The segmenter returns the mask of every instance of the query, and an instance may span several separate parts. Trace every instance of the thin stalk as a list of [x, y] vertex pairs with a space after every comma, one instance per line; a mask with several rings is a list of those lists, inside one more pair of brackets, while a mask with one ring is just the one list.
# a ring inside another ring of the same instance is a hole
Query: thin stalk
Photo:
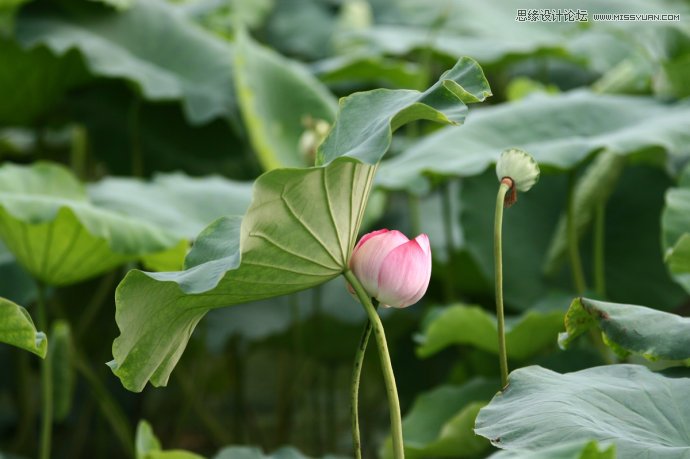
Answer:
[[574, 282], [578, 295], [583, 295], [586, 289], [586, 284], [582, 264], [579, 253], [578, 240], [575, 224], [575, 212], [574, 208], [575, 190], [575, 175], [571, 172], [568, 185], [567, 212], [567, 233], [570, 263]]
[[361, 442], [359, 423], [359, 416], [358, 405], [359, 389], [362, 367], [368, 342], [372, 329], [372, 325], [370, 321], [366, 322], [355, 356], [352, 375], [351, 386], [351, 423], [353, 446], [355, 459], [362, 459]]
[[[50, 348], [41, 364], [41, 383], [42, 405], [42, 415], [39, 454], [39, 459], [49, 459], [51, 450], [52, 425], [53, 415], [53, 399], [52, 358]], [[38, 312], [38, 323], [39, 329], [46, 331], [49, 329], [45, 300], [45, 286], [40, 280], [37, 284], [38, 296], [37, 300]]]
[[78, 342], [88, 329], [93, 321], [97, 316], [107, 297], [110, 296], [116, 279], [120, 278], [120, 271], [111, 271], [102, 278], [95, 292], [92, 296], [89, 302], [84, 309], [76, 328], [75, 334], [75, 338]]
[[17, 450], [22, 448], [33, 433], [35, 423], [36, 409], [35, 401], [29, 390], [31, 381], [30, 366], [29, 358], [30, 354], [26, 352], [15, 352], [17, 360], [17, 402], [19, 410], [19, 419], [18, 424], [13, 442], [12, 449]]
[[393, 451], [393, 455], [394, 459], [404, 459], [404, 448], [402, 428], [401, 413], [395, 379], [382, 322], [377, 312], [364, 288], [356, 277], [350, 270], [346, 270], [343, 274], [346, 279], [354, 289], [360, 301], [365, 309], [373, 328], [378, 348], [381, 365], [385, 383], [390, 413], [391, 431]]
[[511, 179], [506, 178], [501, 181], [497, 195], [494, 225], [494, 252], [496, 309], [498, 328], [498, 346], [502, 388], [506, 387], [508, 383], [508, 369], [505, 335], [505, 326], [503, 296], [502, 254], [502, 226], [504, 203], [506, 194], [514, 184]]
[[128, 457], [132, 458], [135, 456], [134, 451], [134, 438], [130, 429], [129, 421], [102, 381], [98, 377], [78, 348], [75, 345], [74, 354], [74, 364], [75, 368], [88, 384], [91, 394], [115, 435], [120, 442], [122, 448]]
[[[441, 188], [442, 214], [446, 256], [449, 266], [453, 256], [454, 248], [454, 241], [453, 237], [454, 229], [454, 220], [451, 193], [454, 192], [450, 182], [445, 182]], [[454, 296], [455, 274], [450, 267], [445, 270], [445, 284], [444, 288], [445, 298], [448, 303], [452, 302]]]
[[595, 291], [600, 299], [604, 299], [606, 294], [605, 275], [605, 225], [605, 203], [603, 201], [597, 205], [595, 212], [594, 229], [594, 244], [593, 246], [594, 254], [593, 258], [594, 262], [594, 277]]
[[86, 163], [88, 154], [87, 145], [87, 132], [84, 126], [79, 125], [72, 128], [72, 142], [70, 154], [70, 164], [73, 171], [79, 179], [84, 180], [86, 179]]
[[[312, 369], [312, 376], [310, 379], [310, 388], [308, 392], [309, 396], [310, 406], [312, 413], [312, 429], [314, 441], [314, 448], [318, 455], [323, 455], [325, 451], [325, 443], [322, 428], [323, 425], [321, 399], [320, 395], [321, 389], [321, 384], [320, 367], [318, 362], [314, 362]], [[323, 324], [322, 319], [322, 287], [320, 286], [313, 289], [312, 305], [312, 312], [314, 319], [316, 333], [315, 342], [319, 343], [323, 342], [322, 337]]]
[[204, 404], [199, 395], [204, 394], [203, 390], [200, 391], [194, 380], [188, 376], [189, 375], [181, 368], [174, 373], [186, 398], [191, 404], [192, 409], [194, 410], [204, 427], [209, 433], [213, 440], [218, 445], [225, 445], [233, 443], [233, 438], [225, 427]]

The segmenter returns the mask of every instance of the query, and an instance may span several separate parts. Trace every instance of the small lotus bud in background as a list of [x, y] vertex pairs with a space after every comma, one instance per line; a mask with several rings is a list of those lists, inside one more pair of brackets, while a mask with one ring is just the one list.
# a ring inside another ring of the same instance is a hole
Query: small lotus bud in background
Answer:
[[426, 292], [430, 280], [431, 270], [431, 251], [428, 236], [424, 233], [411, 240], [400, 232], [384, 229], [365, 234], [357, 244], [352, 254], [350, 265], [353, 272], [362, 284], [367, 293], [378, 300], [382, 306], [402, 308], [409, 306], [420, 300]]
[[510, 192], [506, 195], [505, 206], [508, 207], [513, 204], [517, 199], [516, 190], [524, 192], [528, 191], [538, 181], [540, 174], [540, 170], [538, 164], [531, 155], [519, 149], [513, 148], [504, 151], [499, 158], [496, 164], [496, 174], [500, 183], [505, 179], [510, 179]]
[[307, 160], [307, 165], [313, 165], [315, 160], [316, 150], [326, 137], [331, 127], [327, 121], [320, 119], [315, 119], [308, 115], [302, 119], [302, 124], [305, 128], [298, 142], [298, 148], [300, 152]]

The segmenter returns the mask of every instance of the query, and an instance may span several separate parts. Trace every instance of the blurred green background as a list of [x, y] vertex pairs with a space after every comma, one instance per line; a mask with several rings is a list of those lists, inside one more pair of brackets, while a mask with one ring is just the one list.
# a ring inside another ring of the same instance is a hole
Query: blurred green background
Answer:
[[[690, 226], [669, 223], [689, 207], [690, 169], [690, 9], [685, 1], [566, 1], [354, 0], [33, 0], [0, 0], [0, 295], [25, 307], [37, 321], [37, 278], [46, 283], [48, 338], [54, 353], [54, 458], [134, 458], [135, 426], [145, 418], [165, 449], [186, 449], [210, 457], [241, 457], [239, 450], [218, 451], [229, 445], [251, 445], [268, 453], [290, 444], [308, 456], [351, 455], [349, 413], [350, 370], [365, 315], [339, 280], [300, 294], [213, 311], [199, 324], [167, 387], [129, 393], [105, 364], [118, 331], [114, 319], [114, 289], [129, 269], [176, 270], [198, 232], [220, 215], [242, 215], [250, 203], [252, 181], [267, 169], [311, 166], [322, 123], [333, 123], [339, 97], [375, 88], [424, 90], [463, 55], [479, 61], [495, 94], [487, 102], [473, 106], [461, 128], [416, 122], [396, 132], [391, 150], [379, 169], [363, 231], [386, 227], [430, 235], [434, 252], [432, 283], [424, 300], [409, 309], [383, 312], [402, 404], [408, 458], [473, 458], [491, 455], [491, 445], [471, 432], [475, 414], [498, 389], [493, 302], [492, 224], [497, 185], [492, 165], [502, 149], [517, 146], [533, 154], [543, 168], [540, 183], [504, 215], [504, 267], [506, 304], [510, 313], [508, 341], [511, 368], [535, 363], [559, 371], [575, 371], [614, 359], [586, 340], [566, 351], [557, 350], [556, 337], [571, 299], [582, 293], [616, 302], [640, 304], [683, 315], [690, 313], [688, 272], [669, 271], [663, 255]], [[0, 457], [35, 457], [40, 415], [39, 358], [4, 344], [0, 348]], [[388, 412], [377, 356], [371, 348], [365, 361], [360, 404], [364, 457], [387, 456]], [[585, 283], [577, 286], [567, 245], [565, 217], [569, 202], [573, 210]], [[594, 22], [593, 13], [679, 13], [679, 22]], [[21, 216], [23, 199], [38, 200], [56, 212], [49, 223]], [[553, 11], [586, 10], [588, 22], [551, 21]], [[516, 20], [520, 8], [537, 15], [524, 22]], [[274, 457], [296, 457], [286, 449]]]

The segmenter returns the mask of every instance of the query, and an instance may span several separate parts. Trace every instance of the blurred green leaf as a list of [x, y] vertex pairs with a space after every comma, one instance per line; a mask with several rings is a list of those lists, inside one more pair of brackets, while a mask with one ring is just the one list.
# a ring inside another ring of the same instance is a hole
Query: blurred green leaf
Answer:
[[676, 281], [685, 288], [686, 292], [690, 292], [690, 234], [687, 233], [680, 237], [676, 245], [667, 251], [665, 259], [671, 273]]
[[[431, 356], [451, 345], [470, 345], [494, 353], [498, 353], [496, 317], [479, 306], [454, 305], [439, 310], [433, 311], [425, 322], [424, 331], [416, 338], [419, 343], [417, 353], [422, 359]], [[562, 328], [564, 313], [557, 310], [545, 312], [531, 310], [518, 317], [506, 318], [506, 337], [508, 357], [520, 360], [525, 360], [546, 349], [555, 345], [558, 333]]]
[[690, 179], [690, 167], [686, 167], [679, 181], [678, 187], [669, 189], [666, 194], [665, 205], [662, 215], [662, 246], [665, 252], [665, 260], [674, 279], [690, 293]]
[[[599, 154], [587, 168], [575, 185], [573, 207], [574, 225], [577, 238], [581, 239], [587, 231], [593, 220], [598, 206], [605, 204], [616, 186], [625, 164], [625, 158], [615, 153], [606, 151]], [[562, 213], [551, 241], [544, 265], [544, 273], [553, 275], [566, 259], [568, 252], [567, 219], [565, 209]]]
[[57, 320], [52, 324], [50, 336], [51, 340], [49, 352], [51, 361], [54, 412], [53, 410], [53, 416], [54, 420], [59, 422], [64, 421], [71, 411], [72, 405], [75, 378], [74, 373], [71, 337], [71, 330], [68, 322], [64, 320]]
[[[266, 454], [260, 449], [256, 447], [244, 446], [227, 446], [220, 450], [212, 459], [311, 459], [292, 447], [283, 447], [276, 451], [270, 454]], [[328, 454], [319, 459], [345, 459], [341, 456], [336, 456]]]
[[642, 306], [602, 302], [585, 298], [575, 298], [570, 306], [565, 319], [565, 332], [559, 335], [558, 344], [565, 348], [580, 335], [595, 327], [601, 330], [605, 341], [615, 352], [626, 354], [632, 353], [641, 355], [650, 360], [660, 359], [679, 362], [690, 366], [690, 319]]
[[235, 55], [236, 85], [241, 110], [253, 145], [265, 170], [281, 167], [299, 167], [313, 165], [313, 160], [304, 156], [298, 149], [300, 136], [306, 128], [303, 123], [304, 118], [321, 119], [331, 123], [335, 117], [336, 107], [335, 97], [311, 74], [300, 63], [283, 58], [275, 52], [256, 43], [244, 31], [237, 34], [237, 42]]
[[601, 446], [595, 441], [579, 441], [575, 442], [565, 442], [552, 446], [542, 448], [534, 449], [500, 451], [490, 456], [490, 459], [616, 459], [616, 450], [615, 445], [605, 446]]
[[276, 1], [272, 12], [268, 17], [264, 26], [267, 41], [273, 48], [286, 55], [298, 56], [310, 60], [326, 57], [331, 54], [332, 48], [331, 42], [336, 23], [337, 17], [332, 4], [329, 0], [290, 0], [289, 2], [283, 1]]
[[192, 177], [180, 172], [167, 174], [157, 174], [149, 181], [132, 178], [108, 177], [87, 187], [88, 193], [92, 202], [99, 207], [157, 225], [184, 239], [193, 239], [200, 231], [217, 218], [227, 215], [243, 215], [249, 206], [251, 199], [252, 182], [242, 182], [232, 181], [219, 176]]
[[119, 10], [123, 10], [127, 9], [132, 6], [132, 4], [137, 0], [89, 0], [94, 1], [109, 5]]
[[149, 423], [145, 420], [141, 420], [137, 427], [135, 443], [136, 445], [136, 459], [204, 459], [204, 457], [187, 451], [177, 450], [162, 450], [161, 445], [158, 439], [155, 435]]
[[690, 133], [685, 127], [690, 119], [690, 103], [664, 104], [651, 98], [594, 94], [585, 89], [557, 95], [536, 95], [511, 103], [503, 104], [475, 111], [461, 128], [444, 128], [420, 141], [398, 156], [383, 163], [377, 183], [383, 187], [423, 193], [429, 189], [429, 177], [474, 176], [487, 169], [504, 149], [517, 146], [529, 152], [547, 172], [554, 169], [568, 170], [576, 166], [596, 150], [605, 149], [618, 155], [639, 153], [644, 150], [658, 149], [671, 157], [681, 156], [687, 157], [686, 145], [690, 142]]
[[125, 79], [137, 87], [145, 99], [159, 101], [180, 99], [190, 123], [202, 124], [218, 117], [231, 117], [233, 112], [232, 49], [228, 43], [196, 26], [167, 2], [160, 0], [135, 1], [127, 11], [118, 12], [83, 4], [76, 8], [65, 9], [49, 8], [33, 11], [20, 17], [17, 23], [17, 37], [25, 47], [46, 46], [59, 56], [75, 48], [81, 54], [88, 69], [94, 76]]
[[669, 459], [687, 456], [690, 451], [690, 441], [684, 428], [690, 423], [690, 379], [683, 377], [667, 377], [637, 365], [610, 365], [592, 368], [572, 373], [560, 374], [535, 366], [519, 369], [510, 374], [508, 387], [496, 396], [478, 415], [475, 429], [476, 433], [489, 439], [497, 447], [509, 450], [529, 450], [556, 446], [566, 439], [573, 442], [594, 440], [614, 444], [619, 458]]
[[31, 318], [26, 309], [4, 298], [0, 298], [0, 341], [29, 351], [37, 355], [42, 358], [45, 358], [47, 351], [47, 339], [45, 333], [37, 331]]
[[[96, 207], [89, 202], [82, 186], [68, 170], [55, 164], [39, 162], [29, 166], [6, 164], [0, 168], [0, 236], [22, 265], [35, 277], [51, 285], [67, 285], [103, 273], [124, 262], [173, 249], [179, 251], [179, 238], [166, 230], [147, 223]], [[178, 253], [178, 258], [185, 255]]]
[[420, 88], [426, 78], [420, 65], [413, 62], [371, 55], [357, 55], [338, 56], [320, 61], [312, 65], [312, 69], [318, 78], [326, 84], [333, 86], [341, 85], [366, 84], [377, 86], [405, 88]]
[[[405, 441], [405, 453], [410, 459], [436, 457], [470, 458], [479, 456], [489, 448], [489, 442], [473, 433], [474, 420], [480, 408], [492, 398], [499, 386], [498, 381], [475, 379], [461, 386], [443, 385], [418, 396], [410, 410], [403, 419], [403, 433]], [[382, 458], [393, 458], [390, 437], [383, 446]]]
[[7, 63], [0, 68], [0, 87], [5, 89], [2, 104], [0, 104], [0, 125], [16, 125], [36, 123], [47, 112], [57, 106], [61, 99], [68, 90], [87, 81], [89, 77], [77, 53], [66, 50], [63, 56], [57, 57], [44, 47], [38, 47], [28, 50], [24, 50], [14, 42], [0, 37], [0, 61]]

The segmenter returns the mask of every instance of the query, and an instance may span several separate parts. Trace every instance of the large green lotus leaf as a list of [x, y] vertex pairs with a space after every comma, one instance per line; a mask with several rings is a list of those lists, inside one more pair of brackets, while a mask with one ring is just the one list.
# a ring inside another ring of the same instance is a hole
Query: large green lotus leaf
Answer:
[[286, 59], [275, 52], [256, 43], [244, 32], [240, 32], [237, 37], [235, 55], [236, 87], [241, 109], [252, 143], [264, 168], [268, 170], [279, 167], [301, 167], [313, 164], [313, 158], [307, 158], [298, 148], [300, 138], [305, 129], [302, 121], [307, 118], [324, 120], [331, 123], [335, 117], [336, 105], [335, 97], [304, 67], [300, 63]]
[[[113, 360], [110, 365], [125, 387], [140, 392], [149, 380], [156, 386], [165, 385], [197, 323], [210, 309], [292, 293], [321, 284], [339, 275], [347, 266], [363, 216], [377, 163], [389, 147], [392, 128], [424, 117], [451, 123], [464, 99], [476, 98], [462, 88], [456, 79], [469, 77], [472, 88], [479, 83], [473, 78], [483, 75], [477, 65], [461, 61], [445, 75], [455, 79], [444, 79], [424, 93], [413, 91], [386, 91], [388, 104], [375, 110], [364, 110], [364, 106], [373, 108], [383, 92], [377, 91], [357, 94], [343, 100], [335, 132], [336, 141], [328, 142], [319, 150], [328, 163], [305, 169], [273, 169], [255, 181], [252, 203], [244, 218], [222, 218], [213, 223], [202, 232], [185, 261], [185, 271], [162, 273], [129, 272], [116, 291], [116, 318], [121, 334], [113, 343]], [[362, 145], [369, 134], [378, 139], [366, 153], [366, 158], [374, 164], [361, 163], [359, 156], [339, 158], [351, 150], [332, 150], [345, 141], [345, 134], [355, 140], [346, 144]], [[362, 129], [345, 131], [348, 121]], [[417, 99], [428, 100], [430, 105], [422, 105]]]
[[498, 452], [488, 457], [491, 459], [616, 459], [616, 450], [615, 445], [601, 446], [595, 441], [577, 441], [575, 442], [567, 442], [547, 447], [535, 449], [507, 450]]
[[508, 387], [494, 397], [490, 404], [481, 410], [476, 421], [476, 433], [487, 438], [497, 447], [508, 450], [535, 449], [554, 446], [565, 441], [585, 441], [594, 440], [615, 444], [618, 457], [634, 459], [677, 459], [690, 457], [690, 439], [686, 428], [690, 423], [690, 377], [671, 378], [651, 371], [645, 367], [636, 365], [610, 365], [587, 369], [571, 373], [561, 374], [536, 366], [523, 368], [510, 373]]
[[0, 342], [6, 343], [29, 351], [43, 358], [47, 355], [47, 339], [44, 332], [37, 331], [31, 318], [26, 309], [4, 298], [0, 298]]
[[0, 61], [4, 62], [0, 70], [0, 88], [3, 88], [3, 101], [0, 105], [0, 124], [9, 125], [18, 125], [32, 123], [40, 116], [55, 106], [67, 90], [89, 79], [89, 77], [77, 54], [71, 51], [60, 57], [54, 56], [50, 51], [43, 47], [28, 50], [24, 50], [15, 43], [5, 39], [0, 39]]
[[461, 58], [452, 69], [442, 74], [438, 82], [423, 92], [412, 90], [393, 90], [381, 89], [355, 94], [340, 100], [340, 109], [337, 119], [328, 136], [320, 146], [317, 153], [317, 164], [325, 164], [337, 157], [345, 156], [353, 157], [370, 164], [377, 164], [390, 145], [393, 131], [410, 121], [422, 119], [451, 124], [463, 123], [468, 110], [465, 104], [481, 102], [491, 95], [491, 91], [481, 68], [473, 59]]
[[256, 180], [253, 202], [244, 218], [224, 218], [216, 221], [200, 234], [194, 247], [186, 258], [186, 271], [165, 273], [146, 273], [131, 270], [116, 291], [116, 319], [122, 334], [113, 343], [113, 371], [129, 390], [141, 391], [149, 378], [155, 386], [165, 385], [196, 324], [209, 309], [291, 293], [320, 284], [339, 275], [347, 265], [350, 251], [354, 244], [375, 169], [351, 159], [343, 159], [324, 167], [304, 169], [275, 169]]
[[[418, 337], [419, 346], [416, 353], [423, 358], [431, 356], [451, 345], [469, 345], [493, 353], [498, 353], [496, 317], [478, 306], [454, 305], [433, 312], [425, 322], [424, 330]], [[520, 360], [528, 359], [546, 348], [554, 346], [563, 322], [563, 311], [544, 311], [531, 310], [518, 317], [506, 319], [506, 337], [508, 357]]]
[[[479, 409], [487, 403], [496, 392], [499, 382], [491, 380], [475, 379], [461, 386], [444, 385], [422, 394], [417, 397], [410, 410], [403, 418], [403, 434], [405, 442], [405, 455], [410, 459], [418, 459], [432, 457], [448, 457], [459, 458], [476, 457], [488, 449], [490, 443], [473, 433], [474, 420]], [[390, 437], [383, 446], [382, 458], [393, 458]]]
[[160, 0], [136, 1], [127, 11], [119, 12], [88, 5], [62, 10], [52, 8], [30, 12], [21, 16], [17, 22], [17, 38], [26, 47], [44, 45], [60, 56], [76, 48], [82, 55], [89, 71], [96, 76], [125, 79], [137, 87], [147, 100], [181, 100], [189, 121], [195, 124], [202, 124], [214, 118], [231, 116], [234, 103], [232, 89], [232, 48], [228, 43], [198, 27], [167, 3]]
[[149, 181], [132, 178], [108, 177], [87, 187], [90, 199], [96, 206], [130, 216], [139, 220], [149, 222], [167, 230], [182, 239], [192, 239], [211, 222], [224, 215], [244, 215], [251, 201], [252, 183], [232, 181], [219, 176], [210, 176], [201, 178], [191, 177], [183, 173], [157, 174]]
[[493, 164], [502, 150], [511, 147], [518, 147], [530, 152], [543, 168], [566, 170], [573, 168], [595, 151], [605, 149], [618, 154], [636, 153], [646, 149], [659, 148], [671, 155], [687, 155], [686, 145], [690, 142], [690, 132], [686, 128], [690, 115], [690, 102], [686, 101], [674, 104], [664, 104], [651, 98], [597, 94], [583, 90], [555, 95], [536, 94], [512, 103], [503, 104], [473, 112], [464, 125], [457, 129], [442, 129], [420, 141], [398, 156], [382, 164], [377, 183], [387, 188], [424, 192], [429, 188], [429, 176], [474, 176]]
[[39, 162], [29, 166], [4, 165], [0, 169], [0, 236], [18, 260], [34, 277], [52, 285], [67, 285], [103, 273], [122, 263], [174, 250], [178, 259], [184, 256], [184, 248], [180, 246], [180, 238], [163, 228], [110, 211], [99, 208], [90, 203], [82, 186], [68, 170], [55, 164]]
[[631, 353], [639, 354], [650, 360], [662, 360], [680, 361], [690, 366], [690, 319], [673, 314], [641, 306], [603, 302], [584, 298], [575, 298], [571, 304], [565, 319], [565, 332], [559, 335], [559, 343], [564, 349], [580, 335], [595, 327], [600, 329], [606, 343], [618, 353], [625, 355]]

